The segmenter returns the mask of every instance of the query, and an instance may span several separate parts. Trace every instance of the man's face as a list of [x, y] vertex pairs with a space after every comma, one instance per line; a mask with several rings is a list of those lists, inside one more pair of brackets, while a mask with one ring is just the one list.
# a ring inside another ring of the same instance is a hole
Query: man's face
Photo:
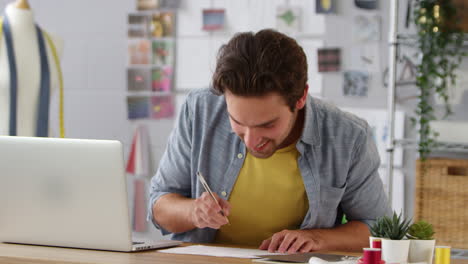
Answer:
[[296, 121], [298, 111], [304, 106], [299, 102], [294, 112], [291, 111], [286, 102], [278, 93], [272, 93], [259, 97], [244, 97], [234, 95], [227, 90], [225, 96], [232, 129], [242, 140], [251, 154], [258, 158], [267, 158], [273, 155], [277, 149], [285, 147], [291, 143], [285, 141], [292, 130]]

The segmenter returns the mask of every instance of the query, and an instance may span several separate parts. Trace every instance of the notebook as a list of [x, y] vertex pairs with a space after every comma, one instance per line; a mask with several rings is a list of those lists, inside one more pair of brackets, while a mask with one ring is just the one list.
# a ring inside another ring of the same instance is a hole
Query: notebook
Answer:
[[0, 136], [0, 242], [54, 246], [130, 252], [140, 250], [169, 247], [179, 245], [180, 241], [132, 241], [131, 219], [129, 213], [127, 190], [122, 145], [119, 141], [109, 140], [98, 140], [20, 137]]

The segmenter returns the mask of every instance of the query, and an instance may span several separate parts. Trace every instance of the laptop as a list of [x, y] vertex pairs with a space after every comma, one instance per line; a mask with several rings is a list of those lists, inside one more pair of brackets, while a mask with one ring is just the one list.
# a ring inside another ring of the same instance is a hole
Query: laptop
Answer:
[[127, 194], [127, 183], [124, 165], [122, 144], [118, 141], [110, 140], [99, 140], [21, 137], [0, 136], [0, 242], [53, 246], [130, 252], [135, 251], [169, 247], [178, 245], [182, 242], [169, 240], [132, 242], [132, 233]]

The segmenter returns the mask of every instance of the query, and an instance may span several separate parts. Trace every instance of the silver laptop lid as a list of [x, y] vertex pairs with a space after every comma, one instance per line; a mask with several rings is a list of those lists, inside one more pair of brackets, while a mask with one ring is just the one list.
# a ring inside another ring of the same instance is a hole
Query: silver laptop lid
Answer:
[[109, 250], [128, 251], [132, 249], [130, 220], [128, 211], [126, 182], [122, 146], [120, 141], [21, 137], [0, 136], [0, 241], [20, 243]]

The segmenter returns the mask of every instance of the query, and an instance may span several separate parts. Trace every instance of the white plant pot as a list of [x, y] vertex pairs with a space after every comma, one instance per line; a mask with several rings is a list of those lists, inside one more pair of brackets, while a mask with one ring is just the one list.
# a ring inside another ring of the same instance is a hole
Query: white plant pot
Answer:
[[427, 262], [428, 264], [432, 264], [433, 257], [435, 245], [435, 240], [410, 240], [409, 258], [408, 259], [409, 262]]
[[384, 260], [387, 264], [394, 263], [407, 263], [408, 261], [408, 255], [410, 244], [410, 240], [395, 240], [386, 239], [382, 240], [382, 260]]

